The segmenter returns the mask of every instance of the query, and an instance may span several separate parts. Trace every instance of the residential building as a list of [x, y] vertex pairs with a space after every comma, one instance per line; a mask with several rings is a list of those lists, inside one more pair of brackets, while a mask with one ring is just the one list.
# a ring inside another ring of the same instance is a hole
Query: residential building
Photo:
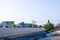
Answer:
[[3, 24], [3, 28], [8, 28], [9, 25], [14, 24], [14, 21], [3, 21], [2, 24]]
[[22, 23], [17, 24], [17, 27], [20, 28], [32, 28], [32, 24], [28, 23], [20, 22]]
[[18, 26], [16, 27], [21, 28], [32, 28], [33, 25], [35, 29], [36, 27], [37, 29], [37, 25], [36, 24], [32, 25], [32, 23], [26, 23], [22, 22], [16, 25]]

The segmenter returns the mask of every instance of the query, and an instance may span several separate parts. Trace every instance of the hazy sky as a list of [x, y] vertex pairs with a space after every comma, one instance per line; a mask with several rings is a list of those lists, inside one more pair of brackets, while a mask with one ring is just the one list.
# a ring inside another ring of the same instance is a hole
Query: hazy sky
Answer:
[[3, 21], [11, 21], [9, 20], [14, 21], [17, 23], [22, 22], [23, 21], [27, 23], [31, 23], [32, 20], [35, 20], [37, 24], [43, 24], [47, 23], [48, 18], [52, 23], [56, 24], [59, 23], [60, 23], [60, 0], [0, 0], [0, 22]]

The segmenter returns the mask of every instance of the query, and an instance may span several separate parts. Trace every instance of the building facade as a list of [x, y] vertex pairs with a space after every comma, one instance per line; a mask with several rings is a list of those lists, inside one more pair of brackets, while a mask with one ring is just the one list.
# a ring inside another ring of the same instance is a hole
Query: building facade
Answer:
[[3, 21], [2, 24], [3, 24], [3, 28], [8, 28], [9, 25], [14, 24], [14, 21]]
[[[35, 24], [34, 25], [32, 23], [24, 23], [24, 22], [21, 22], [21, 23], [17, 24], [17, 26], [18, 28], [32, 28], [33, 27], [33, 28], [37, 28], [37, 25]], [[34, 26], [34, 27], [33, 26]]]
[[22, 23], [17, 24], [17, 27], [20, 28], [32, 28], [32, 24], [28, 23], [20, 22]]

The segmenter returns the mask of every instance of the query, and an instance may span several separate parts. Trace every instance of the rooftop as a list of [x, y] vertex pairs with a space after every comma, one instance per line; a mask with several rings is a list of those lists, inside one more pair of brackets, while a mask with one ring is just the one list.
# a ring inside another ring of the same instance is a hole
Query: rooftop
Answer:
[[19, 35], [19, 37], [32, 34], [32, 33], [44, 31], [46, 30], [42, 28], [0, 28], [0, 38], [10, 37], [8, 38], [18, 37]]

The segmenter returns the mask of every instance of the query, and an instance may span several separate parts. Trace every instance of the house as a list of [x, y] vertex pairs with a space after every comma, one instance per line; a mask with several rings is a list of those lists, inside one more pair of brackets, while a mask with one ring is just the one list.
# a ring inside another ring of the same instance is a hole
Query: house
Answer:
[[26, 23], [22, 22], [16, 25], [18, 26], [16, 27], [21, 28], [32, 28], [34, 26], [36, 29], [37, 27], [38, 26], [34, 24], [34, 25], [31, 23]]
[[3, 24], [3, 28], [8, 28], [9, 25], [14, 24], [14, 21], [3, 21], [2, 24]]
[[28, 23], [20, 22], [22, 23], [17, 24], [17, 27], [20, 28], [32, 28], [32, 24]]

